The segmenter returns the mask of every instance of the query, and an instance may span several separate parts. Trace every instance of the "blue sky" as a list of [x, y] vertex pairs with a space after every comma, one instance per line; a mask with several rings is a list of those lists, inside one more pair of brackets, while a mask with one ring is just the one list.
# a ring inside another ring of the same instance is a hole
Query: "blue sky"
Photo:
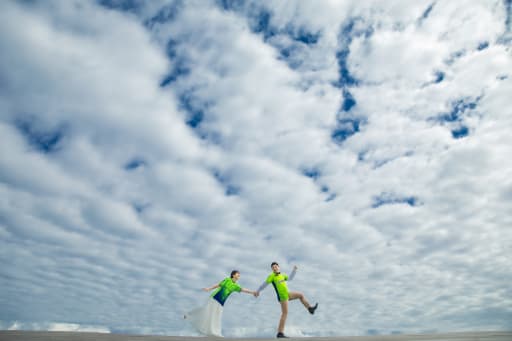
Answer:
[[[304, 292], [310, 301], [321, 303], [316, 315], [310, 317], [298, 302], [292, 302], [286, 332], [292, 336], [356, 335], [512, 329], [512, 214], [512, 112], [511, 1], [465, 1], [106, 1], [1, 1], [0, 6], [0, 250], [0, 329], [74, 330], [175, 335], [197, 335], [182, 319], [183, 312], [203, 304], [208, 296], [199, 289], [222, 280], [233, 269], [241, 270], [241, 286], [255, 290], [270, 272], [270, 262], [279, 261], [286, 273], [296, 264], [300, 269], [289, 288]], [[274, 336], [280, 309], [270, 288], [257, 299], [247, 295], [233, 295], [224, 309], [225, 336]]]

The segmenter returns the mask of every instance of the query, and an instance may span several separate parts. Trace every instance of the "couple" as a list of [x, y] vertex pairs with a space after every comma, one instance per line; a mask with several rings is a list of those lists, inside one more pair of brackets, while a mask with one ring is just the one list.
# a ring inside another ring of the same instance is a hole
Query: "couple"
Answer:
[[278, 262], [272, 262], [271, 267], [273, 272], [270, 274], [257, 291], [252, 291], [241, 287], [237, 282], [240, 277], [240, 272], [236, 270], [232, 271], [230, 277], [226, 278], [220, 283], [202, 290], [207, 291], [216, 289], [205, 306], [194, 310], [186, 314], [184, 317], [190, 320], [197, 329], [202, 333], [208, 335], [221, 336], [221, 328], [222, 308], [229, 295], [234, 292], [244, 292], [258, 297], [260, 293], [271, 282], [277, 294], [277, 298], [281, 306], [281, 315], [279, 323], [277, 337], [280, 338], [287, 338], [284, 334], [284, 329], [288, 311], [288, 300], [299, 299], [308, 311], [313, 315], [318, 306], [318, 302], [314, 307], [310, 305], [302, 293], [298, 292], [288, 291], [286, 281], [293, 279], [296, 273], [297, 267], [295, 265], [290, 276], [280, 272], [280, 268]]

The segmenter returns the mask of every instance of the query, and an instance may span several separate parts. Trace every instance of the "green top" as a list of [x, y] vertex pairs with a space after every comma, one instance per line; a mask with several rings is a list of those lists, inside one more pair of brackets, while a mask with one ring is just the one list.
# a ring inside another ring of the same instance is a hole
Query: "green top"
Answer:
[[286, 282], [288, 279], [288, 275], [281, 273], [275, 274], [277, 273], [272, 272], [266, 279], [266, 283], [271, 283], [276, 291], [277, 297], [279, 301], [283, 301], [288, 300], [288, 288]]
[[233, 281], [232, 278], [228, 277], [219, 283], [219, 288], [212, 293], [211, 297], [218, 301], [223, 306], [225, 302], [231, 293], [236, 292], [241, 292], [242, 288], [239, 284]]

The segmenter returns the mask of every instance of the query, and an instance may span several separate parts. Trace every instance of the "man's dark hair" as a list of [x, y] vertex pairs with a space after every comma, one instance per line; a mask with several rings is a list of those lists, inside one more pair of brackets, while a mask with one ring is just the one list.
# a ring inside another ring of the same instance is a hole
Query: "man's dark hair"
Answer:
[[230, 277], [233, 278], [234, 275], [238, 273], [241, 273], [237, 270], [233, 270], [231, 273]]
[[271, 268], [275, 265], [280, 265], [276, 262], [272, 262], [271, 264]]

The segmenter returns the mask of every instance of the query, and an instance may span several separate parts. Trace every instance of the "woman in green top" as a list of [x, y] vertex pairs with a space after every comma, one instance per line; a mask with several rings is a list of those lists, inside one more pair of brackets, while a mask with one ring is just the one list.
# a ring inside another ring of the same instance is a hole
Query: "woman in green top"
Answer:
[[189, 319], [197, 330], [203, 334], [217, 336], [222, 336], [221, 331], [221, 324], [223, 307], [230, 294], [234, 292], [242, 292], [251, 294], [257, 296], [256, 292], [243, 288], [237, 283], [240, 277], [240, 272], [237, 270], [232, 270], [230, 277], [226, 278], [219, 283], [202, 289], [207, 292], [216, 289], [212, 294], [206, 305], [200, 308], [194, 310], [188, 313], [184, 317], [185, 319]]
[[257, 291], [255, 296], [259, 296], [259, 294], [268, 284], [272, 284], [275, 290], [279, 302], [281, 306], [281, 311], [282, 311], [279, 323], [277, 337], [280, 338], [285, 338], [284, 329], [288, 312], [288, 301], [290, 300], [299, 299], [308, 311], [313, 315], [318, 306], [317, 302], [315, 306], [311, 306], [305, 297], [303, 293], [299, 292], [289, 291], [286, 282], [293, 279], [296, 273], [297, 266], [294, 266], [292, 273], [290, 276], [280, 272], [280, 268], [278, 262], [274, 262], [270, 265], [273, 271], [267, 278]]

